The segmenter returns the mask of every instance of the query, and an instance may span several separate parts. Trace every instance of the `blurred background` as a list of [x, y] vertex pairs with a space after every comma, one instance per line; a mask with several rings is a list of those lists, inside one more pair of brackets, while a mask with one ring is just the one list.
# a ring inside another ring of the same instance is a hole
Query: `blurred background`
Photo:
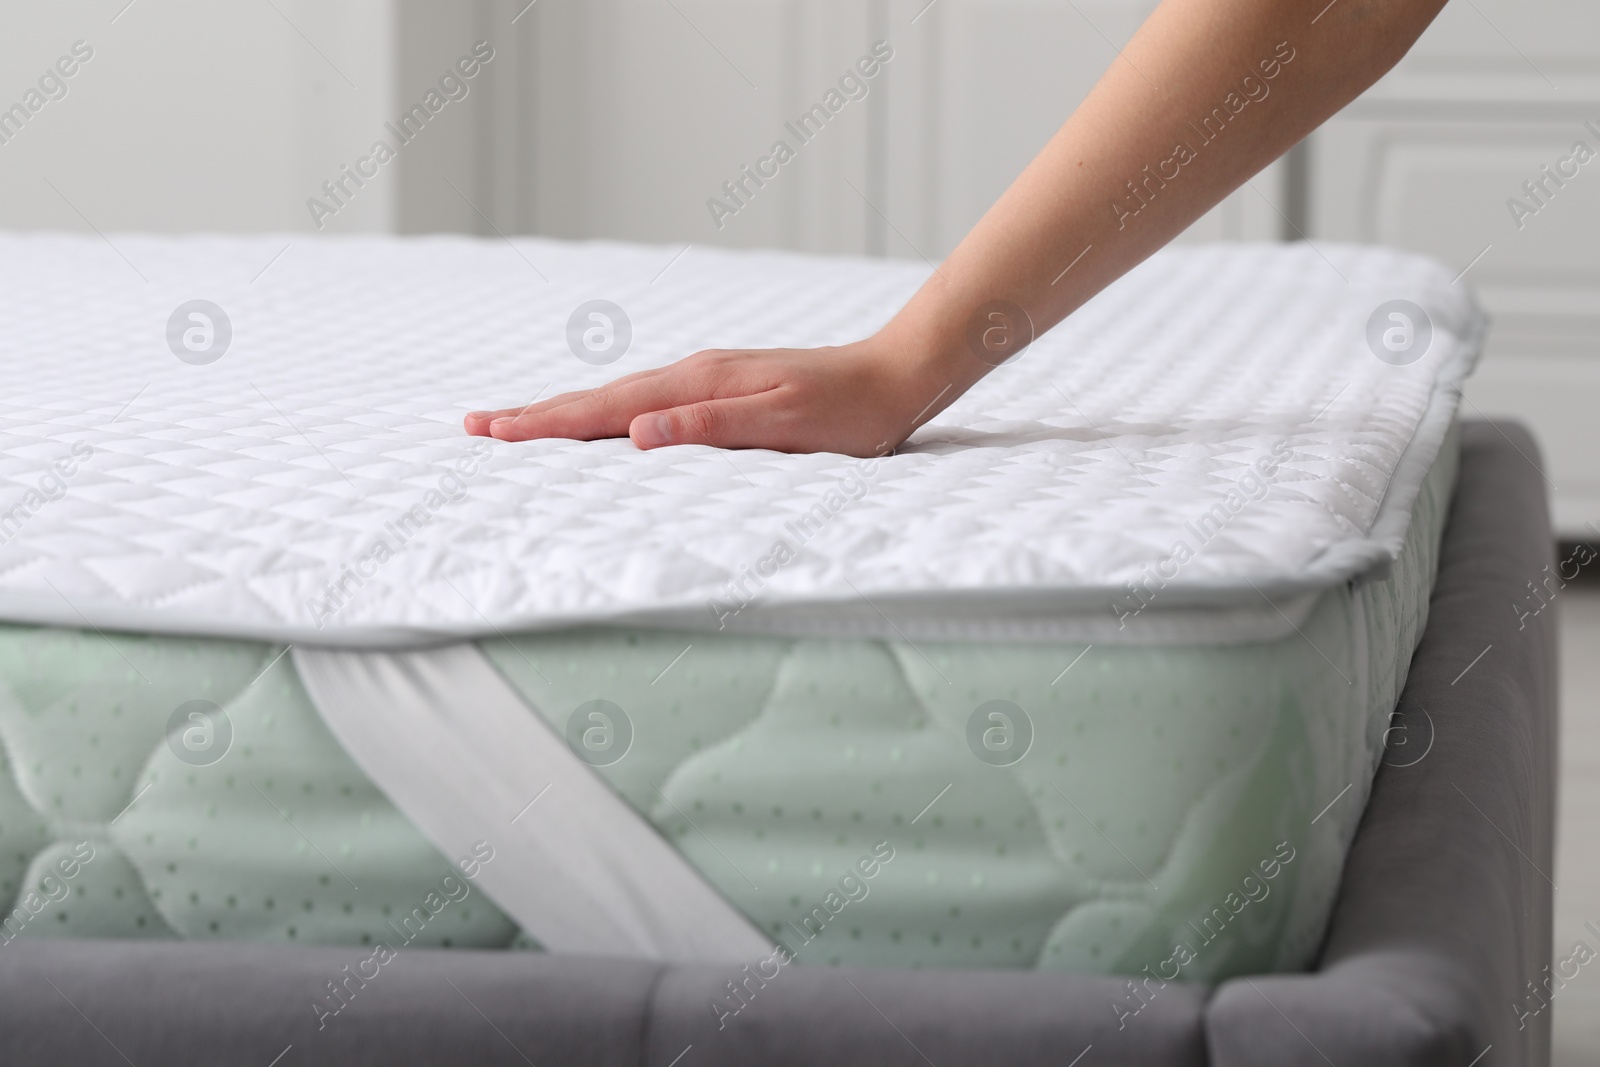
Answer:
[[[743, 246], [935, 259], [947, 253], [1081, 99], [1149, 11], [1153, 0], [230, 0], [5, 0], [0, 50], [0, 228], [117, 231], [280, 231], [289, 234], [440, 231]], [[1374, 241], [1434, 255], [1475, 288], [1494, 318], [1487, 358], [1470, 389], [1464, 414], [1517, 415], [1540, 435], [1559, 533], [1575, 540], [1600, 529], [1600, 158], [1600, 30], [1600, 7], [1591, 0], [1454, 0], [1397, 71], [1195, 225], [1183, 240]], [[1569, 669], [1559, 948], [1600, 915], [1600, 868], [1585, 839], [1600, 814], [1600, 737], [1572, 712], [1593, 689]], [[894, 50], [880, 72], [772, 178], [739, 203], [723, 191], [796, 123], [879, 40]], [[1565, 989], [1555, 1009], [1563, 1056], [1600, 1048], [1600, 978]], [[1600, 598], [1580, 602], [1566, 634], [1570, 665], [1600, 638]], [[373, 159], [376, 141], [394, 146], [405, 115], [409, 140], [391, 161]], [[468, 79], [457, 65], [482, 41], [492, 53]], [[717, 217], [711, 198], [738, 209]]]

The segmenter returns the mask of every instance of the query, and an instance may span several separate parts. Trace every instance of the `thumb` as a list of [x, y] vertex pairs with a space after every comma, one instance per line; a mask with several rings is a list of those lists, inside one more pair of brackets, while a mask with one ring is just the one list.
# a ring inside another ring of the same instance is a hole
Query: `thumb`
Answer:
[[706, 401], [637, 415], [630, 423], [629, 436], [638, 448], [646, 450], [672, 445], [697, 444], [729, 449], [775, 446], [764, 438], [772, 435], [764, 417], [768, 405], [757, 395]]

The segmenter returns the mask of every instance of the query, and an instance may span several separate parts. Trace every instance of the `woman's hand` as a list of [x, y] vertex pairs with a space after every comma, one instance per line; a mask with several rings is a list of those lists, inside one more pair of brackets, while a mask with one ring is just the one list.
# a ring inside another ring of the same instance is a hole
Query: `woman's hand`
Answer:
[[671, 366], [530, 406], [467, 416], [468, 432], [504, 439], [629, 437], [642, 449], [682, 443], [801, 452], [836, 451], [863, 457], [887, 452], [983, 376], [1174, 237], [1388, 71], [1432, 20], [1446, 0], [1343, 0], [1318, 11], [1273, 0], [1163, 0], [1086, 100], [889, 325], [868, 341], [825, 350], [705, 351]]
[[953, 399], [951, 386], [914, 371], [912, 358], [876, 337], [844, 346], [813, 349], [713, 350], [700, 352], [665, 367], [638, 372], [595, 389], [568, 393], [521, 408], [469, 413], [464, 423], [468, 433], [512, 442], [545, 437], [584, 440], [628, 436], [641, 450], [680, 444], [699, 444], [725, 448], [762, 448], [793, 453], [836, 452], [861, 457], [887, 454], [902, 442], [920, 422]]

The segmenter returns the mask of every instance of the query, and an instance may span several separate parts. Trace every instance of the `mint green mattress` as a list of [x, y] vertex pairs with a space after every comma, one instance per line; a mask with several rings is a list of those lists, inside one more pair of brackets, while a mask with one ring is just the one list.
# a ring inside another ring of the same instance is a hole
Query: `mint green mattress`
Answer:
[[[564, 734], [575, 708], [599, 697], [623, 709], [633, 736], [624, 756], [595, 769], [744, 913], [810, 963], [1180, 973], [1198, 980], [1307, 965], [1319, 941], [1426, 610], [1456, 464], [1452, 435], [1419, 495], [1405, 551], [1388, 577], [1326, 592], [1296, 634], [1269, 643], [1148, 647], [798, 639], [594, 629], [484, 641], [484, 651], [538, 713]], [[453, 868], [347, 757], [320, 720], [281, 645], [3, 626], [0, 638], [0, 894], [11, 910], [0, 936], [220, 939], [356, 946], [396, 940], [396, 918], [414, 914]], [[536, 947], [479, 889], [470, 886], [404, 940], [421, 946]], [[181, 706], [196, 699], [223, 707], [233, 731], [211, 759], [184, 748]], [[876, 877], [842, 893], [841, 878], [881, 841], [893, 852]]]

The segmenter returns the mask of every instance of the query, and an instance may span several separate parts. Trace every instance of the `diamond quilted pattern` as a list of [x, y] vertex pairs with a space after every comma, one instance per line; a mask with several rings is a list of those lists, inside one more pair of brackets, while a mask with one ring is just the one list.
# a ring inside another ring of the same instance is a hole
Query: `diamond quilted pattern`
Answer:
[[[536, 278], [503, 243], [455, 239], [116, 238], [147, 283], [97, 238], [38, 235], [0, 237], [0, 514], [13, 517], [0, 551], [0, 618], [338, 643], [384, 644], [636, 617], [716, 629], [709, 603], [859, 466], [846, 458], [678, 447], [640, 454], [626, 442], [483, 444], [462, 437], [459, 417], [471, 409], [593, 384], [707, 347], [834, 344], [877, 327], [923, 278], [923, 264], [693, 249], [662, 275], [673, 249], [525, 239], [515, 249], [550, 280]], [[768, 612], [786, 604], [818, 604], [862, 633], [976, 635], [1029, 595], [1036, 601], [1010, 634], [1059, 637], [1066, 614], [1105, 615], [1105, 598], [1168, 552], [1187, 524], [1237, 489], [1252, 461], [1281, 446], [1290, 457], [1269, 490], [1185, 568], [1177, 584], [1244, 605], [1257, 587], [1326, 586], [1393, 557], [1460, 382], [1475, 357], [1482, 316], [1438, 264], [1386, 250], [1291, 246], [1223, 246], [1161, 252], [973, 390], [877, 467], [869, 491], [834, 515], [734, 624], [800, 626]], [[567, 351], [565, 321], [578, 304], [600, 296], [621, 304], [633, 322], [634, 345], [621, 362], [597, 369]], [[1406, 367], [1378, 361], [1366, 347], [1366, 319], [1380, 303], [1402, 296], [1428, 309], [1435, 335], [1427, 356]], [[199, 296], [221, 305], [234, 327], [231, 348], [205, 367], [175, 359], [165, 332], [174, 308]], [[60, 486], [40, 481], [75, 446], [93, 451]], [[364, 563], [380, 540], [393, 550], [379, 566]]]

